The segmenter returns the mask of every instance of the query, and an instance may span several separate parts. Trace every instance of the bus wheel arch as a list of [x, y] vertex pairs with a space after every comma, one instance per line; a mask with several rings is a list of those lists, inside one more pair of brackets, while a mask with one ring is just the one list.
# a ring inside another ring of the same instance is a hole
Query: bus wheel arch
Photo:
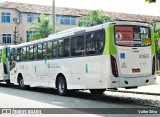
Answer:
[[60, 95], [66, 95], [67, 93], [67, 84], [65, 76], [61, 73], [59, 73], [56, 78], [56, 83], [57, 93]]
[[19, 72], [17, 79], [17, 83], [19, 83], [21, 78], [23, 78], [22, 74], [20, 73]]
[[26, 89], [30, 87], [28, 85], [24, 85], [24, 79], [21, 73], [18, 74], [17, 83], [20, 85], [18, 86], [22, 89]]

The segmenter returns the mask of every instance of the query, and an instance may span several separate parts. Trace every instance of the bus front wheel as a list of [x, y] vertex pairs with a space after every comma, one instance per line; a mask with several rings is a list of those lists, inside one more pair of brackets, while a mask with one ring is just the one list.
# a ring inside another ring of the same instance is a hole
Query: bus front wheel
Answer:
[[107, 89], [90, 89], [91, 94], [103, 94], [106, 90]]
[[60, 95], [66, 95], [67, 91], [67, 86], [65, 78], [62, 76], [60, 76], [57, 81], [57, 93]]
[[22, 89], [26, 89], [27, 87], [28, 86], [24, 85], [24, 80], [22, 75], [19, 75], [18, 79], [19, 87]]

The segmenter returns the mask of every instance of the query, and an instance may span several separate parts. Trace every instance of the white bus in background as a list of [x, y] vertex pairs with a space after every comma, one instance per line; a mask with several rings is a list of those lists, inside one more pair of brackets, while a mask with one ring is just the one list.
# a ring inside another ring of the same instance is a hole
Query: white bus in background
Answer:
[[26, 86], [38, 86], [56, 88], [59, 95], [65, 95], [69, 91], [74, 90], [78, 90], [89, 89], [93, 93], [102, 94], [107, 88], [134, 88], [140, 86], [148, 85], [152, 85], [156, 83], [155, 68], [155, 47], [153, 35], [153, 29], [147, 24], [140, 23], [134, 22], [113, 22], [86, 28], [77, 28], [65, 31], [51, 35], [47, 38], [32, 42], [23, 43], [11, 49], [11, 63], [10, 80], [12, 83], [19, 84], [21, 88], [26, 88]]
[[10, 76], [9, 61], [9, 47], [4, 46], [0, 46], [0, 82], [6, 82], [6, 84], [10, 84]]

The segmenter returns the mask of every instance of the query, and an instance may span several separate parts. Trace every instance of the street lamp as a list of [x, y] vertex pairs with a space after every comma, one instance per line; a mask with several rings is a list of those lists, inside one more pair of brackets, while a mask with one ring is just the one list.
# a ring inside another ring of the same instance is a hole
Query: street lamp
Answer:
[[14, 45], [18, 44], [17, 43], [17, 37], [18, 39], [17, 35], [18, 31], [17, 32], [17, 27], [15, 27], [15, 29], [13, 33], [14, 33]]
[[56, 31], [56, 22], [55, 9], [55, 0], [53, 0], [52, 13], [53, 17], [52, 20], [53, 32], [54, 34]]

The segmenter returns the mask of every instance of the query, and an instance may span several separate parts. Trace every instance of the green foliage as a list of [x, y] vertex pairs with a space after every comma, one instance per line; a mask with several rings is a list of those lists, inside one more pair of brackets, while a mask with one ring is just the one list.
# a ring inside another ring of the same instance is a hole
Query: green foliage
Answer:
[[160, 59], [160, 48], [158, 47], [158, 43], [160, 40], [160, 28], [157, 28], [156, 24], [152, 22], [148, 22], [151, 26], [152, 24], [152, 26], [154, 30], [154, 36], [156, 47], [156, 54], [158, 59]]
[[47, 17], [43, 14], [41, 14], [39, 18], [38, 22], [33, 22], [31, 25], [29, 29], [29, 31], [34, 31], [35, 33], [29, 37], [30, 42], [31, 41], [34, 40], [38, 40], [39, 39], [48, 37], [52, 32], [52, 25], [50, 21], [49, 17]]
[[145, 0], [145, 2], [151, 3], [155, 3], [157, 1], [155, 0]]
[[104, 11], [100, 10], [94, 10], [89, 12], [88, 12], [87, 16], [85, 16], [79, 19], [81, 20], [78, 22], [79, 27], [80, 26], [85, 26], [86, 27], [93, 26], [104, 23], [109, 22], [115, 21], [110, 17], [108, 15], [107, 17]]

